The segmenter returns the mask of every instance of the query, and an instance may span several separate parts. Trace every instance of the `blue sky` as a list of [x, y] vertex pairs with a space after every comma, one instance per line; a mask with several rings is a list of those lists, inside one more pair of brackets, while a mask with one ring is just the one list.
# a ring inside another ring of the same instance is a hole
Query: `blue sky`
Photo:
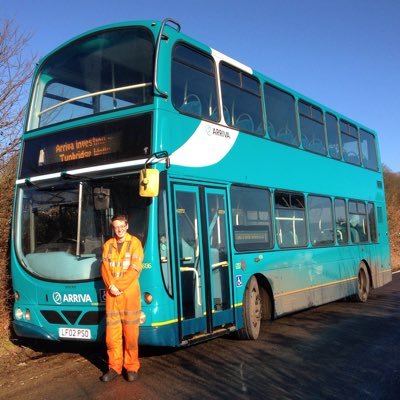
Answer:
[[392, 170], [400, 173], [400, 130], [395, 122], [400, 114], [400, 45], [400, 2], [396, 0], [246, 0], [202, 0], [198, 1], [158, 0], [72, 0], [64, 1], [0, 0], [0, 16], [13, 19], [20, 29], [33, 35], [29, 44], [32, 52], [42, 56], [70, 38], [92, 28], [110, 23], [129, 20], [173, 18], [181, 23], [183, 32], [267, 75], [277, 81], [379, 132], [382, 161]]

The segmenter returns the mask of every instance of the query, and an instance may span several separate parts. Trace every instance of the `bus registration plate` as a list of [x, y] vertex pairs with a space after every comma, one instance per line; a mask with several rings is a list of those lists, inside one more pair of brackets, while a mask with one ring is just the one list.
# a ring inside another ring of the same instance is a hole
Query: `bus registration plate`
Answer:
[[82, 340], [87, 340], [91, 339], [91, 333], [90, 329], [67, 328], [59, 328], [59, 337], [61, 338], [65, 338]]

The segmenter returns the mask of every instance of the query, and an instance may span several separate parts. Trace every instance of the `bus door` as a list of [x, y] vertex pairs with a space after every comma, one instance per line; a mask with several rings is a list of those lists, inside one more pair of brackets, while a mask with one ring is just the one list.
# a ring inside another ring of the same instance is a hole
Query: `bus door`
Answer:
[[176, 263], [178, 274], [180, 322], [181, 334], [182, 339], [198, 334], [211, 334], [217, 329], [233, 325], [232, 276], [227, 229], [227, 213], [226, 194], [224, 190], [176, 184], [174, 190], [175, 223], [174, 228]]

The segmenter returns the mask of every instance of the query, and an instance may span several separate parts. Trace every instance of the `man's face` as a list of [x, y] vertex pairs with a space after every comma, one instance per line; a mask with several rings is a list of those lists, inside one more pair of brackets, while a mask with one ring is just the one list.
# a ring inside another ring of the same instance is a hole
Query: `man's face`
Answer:
[[126, 234], [128, 228], [128, 224], [123, 221], [119, 220], [116, 220], [112, 222], [112, 226], [117, 240], [123, 240]]

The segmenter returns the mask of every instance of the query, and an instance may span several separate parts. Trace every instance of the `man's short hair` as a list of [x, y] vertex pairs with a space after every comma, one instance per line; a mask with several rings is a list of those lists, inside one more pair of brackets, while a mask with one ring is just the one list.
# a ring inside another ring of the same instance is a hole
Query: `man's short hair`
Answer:
[[122, 214], [118, 214], [114, 216], [113, 217], [111, 221], [111, 223], [117, 220], [119, 221], [123, 221], [126, 224], [128, 224], [128, 219], [126, 215]]

